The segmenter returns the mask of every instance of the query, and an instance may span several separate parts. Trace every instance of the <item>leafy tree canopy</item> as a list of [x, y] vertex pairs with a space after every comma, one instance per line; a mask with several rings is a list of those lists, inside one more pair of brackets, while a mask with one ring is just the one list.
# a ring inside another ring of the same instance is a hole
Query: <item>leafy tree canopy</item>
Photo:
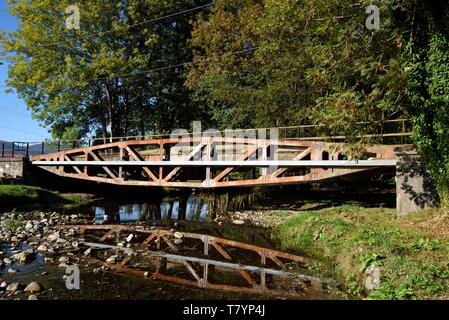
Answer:
[[[36, 118], [51, 129], [55, 138], [81, 138], [92, 132], [104, 137], [167, 131], [188, 125], [191, 120], [201, 116], [202, 110], [191, 103], [188, 90], [184, 85], [186, 75], [183, 63], [192, 59], [188, 43], [194, 19], [199, 10], [195, 10], [161, 19], [153, 19], [204, 5], [209, 1], [113, 0], [109, 1], [97, 0], [82, 1], [56, 0], [35, 1], [21, 0], [8, 0], [11, 14], [18, 18], [20, 26], [17, 32], [1, 33], [1, 54], [11, 60], [8, 85], [15, 87], [20, 97], [24, 99]], [[66, 8], [75, 3], [80, 10], [80, 30], [68, 29], [66, 23]]]

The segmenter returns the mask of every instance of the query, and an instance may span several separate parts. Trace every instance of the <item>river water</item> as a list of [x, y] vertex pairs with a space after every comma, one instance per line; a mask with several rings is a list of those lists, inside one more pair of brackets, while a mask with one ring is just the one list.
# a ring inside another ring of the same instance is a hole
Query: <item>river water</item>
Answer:
[[[100, 199], [84, 207], [73, 210], [61, 210], [61, 214], [76, 214], [89, 217], [94, 224], [142, 224], [159, 228], [175, 228], [180, 231], [206, 234], [267, 248], [277, 249], [275, 244], [270, 239], [270, 229], [245, 223], [232, 223], [233, 212], [241, 210], [250, 209], [260, 209], [260, 203], [264, 201], [255, 193], [210, 195], [192, 194], [149, 198], [141, 197], [113, 197]], [[22, 266], [5, 267], [2, 271], [3, 277], [9, 281], [36, 281], [36, 276], [43, 285], [51, 290], [47, 290], [44, 298], [53, 299], [242, 299], [260, 299], [261, 295], [247, 294], [182, 286], [158, 280], [151, 281], [139, 277], [110, 272], [98, 272], [94, 265], [88, 264], [82, 265], [82, 288], [75, 292], [66, 290], [64, 281], [61, 281], [65, 271], [57, 267], [57, 264], [46, 263], [42, 256], [38, 255], [32, 263]], [[298, 283], [299, 288], [295, 288], [294, 280], [279, 280], [278, 286], [290, 291], [299, 290], [298, 299], [329, 299], [340, 298], [329, 287], [321, 285], [310, 285], [306, 288]], [[8, 268], [17, 268], [20, 272], [16, 275], [7, 275]], [[227, 223], [216, 223], [224, 217], [229, 218]], [[318, 202], [318, 207], [331, 205], [331, 203]], [[265, 298], [286, 298], [282, 296], [261, 296]], [[307, 202], [307, 207], [314, 207], [313, 202]], [[8, 247], [3, 246], [3, 251], [8, 253]], [[178, 269], [173, 268], [172, 272], [176, 274]], [[251, 260], [246, 259], [246, 263], [251, 264]]]

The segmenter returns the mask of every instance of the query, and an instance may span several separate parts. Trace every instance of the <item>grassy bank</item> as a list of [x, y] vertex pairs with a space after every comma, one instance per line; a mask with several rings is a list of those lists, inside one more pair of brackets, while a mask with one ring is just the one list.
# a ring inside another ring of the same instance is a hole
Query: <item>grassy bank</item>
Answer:
[[[344, 287], [351, 297], [378, 299], [449, 299], [449, 214], [442, 210], [434, 210], [415, 214], [397, 221], [394, 209], [368, 209], [351, 206], [344, 206], [334, 208], [294, 214], [280, 211], [276, 213], [277, 219], [285, 219], [274, 230], [274, 238], [285, 248], [317, 259], [310, 267], [315, 273], [336, 278]], [[381, 274], [380, 288], [368, 293], [364, 284], [367, 278], [365, 270], [370, 265], [379, 266]]]
[[54, 207], [74, 207], [89, 203], [89, 199], [82, 195], [74, 194], [61, 194], [57, 192], [46, 190], [38, 187], [21, 185], [0, 185], [0, 211], [11, 209], [32, 209]]

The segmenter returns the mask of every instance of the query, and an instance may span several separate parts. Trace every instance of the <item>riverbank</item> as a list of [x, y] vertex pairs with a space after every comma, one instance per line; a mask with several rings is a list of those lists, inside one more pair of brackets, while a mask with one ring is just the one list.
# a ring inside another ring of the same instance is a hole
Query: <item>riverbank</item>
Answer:
[[[341, 298], [330, 287], [314, 277], [297, 277], [291, 273], [288, 278], [278, 277], [269, 277], [269, 289], [278, 291], [256, 294], [243, 291], [210, 290], [201, 288], [181, 286], [149, 276], [156, 270], [158, 262], [144, 252], [138, 253], [141, 248], [141, 241], [148, 237], [140, 235], [143, 229], [152, 230], [156, 228], [171, 232], [168, 239], [175, 249], [170, 246], [162, 246], [161, 250], [195, 259], [204, 255], [202, 246], [181, 233], [221, 234], [234, 241], [242, 234], [250, 235], [251, 241], [246, 243], [251, 245], [265, 239], [256, 228], [241, 225], [223, 226], [192, 221], [190, 227], [188, 221], [167, 221], [171, 226], [170, 230], [162, 220], [159, 225], [154, 222], [145, 221], [125, 222], [130, 229], [136, 231], [131, 233], [124, 231], [101, 240], [104, 235], [108, 235], [107, 230], [97, 232], [93, 231], [81, 234], [77, 224], [88, 225], [96, 222], [96, 217], [89, 212], [84, 213], [80, 210], [77, 214], [57, 211], [33, 210], [5, 212], [0, 215], [0, 300], [21, 299], [162, 299], [293, 299], [337, 299]], [[247, 280], [237, 273], [218, 267], [209, 270], [209, 275], [214, 283], [232, 284], [246, 288]], [[240, 265], [260, 265], [260, 256], [256, 254], [252, 255], [243, 249], [233, 248], [232, 255]], [[67, 290], [66, 283], [67, 266], [77, 265], [81, 273], [80, 290]], [[123, 261], [131, 267], [147, 271], [149, 275], [144, 277], [126, 273], [117, 273], [110, 265]], [[162, 272], [178, 279], [186, 279], [187, 274], [184, 266], [171, 263], [165, 266]], [[105, 242], [118, 248], [126, 246], [126, 251], [94, 249], [82, 242]], [[286, 271], [303, 270], [302, 266], [286, 262]], [[223, 263], [224, 257], [211, 255], [213, 259]], [[158, 248], [155, 241], [148, 248], [154, 252]], [[63, 225], [72, 225], [73, 227], [60, 227]], [[277, 268], [272, 264], [270, 268]]]
[[0, 185], [0, 198], [1, 210], [7, 209], [28, 210], [44, 208], [58, 208], [62, 207], [71, 208], [88, 204], [91, 200], [93, 196], [86, 194], [64, 194], [57, 192], [44, 189], [39, 187], [23, 185]]
[[[350, 297], [374, 299], [449, 299], [449, 213], [444, 210], [430, 210], [397, 220], [394, 209], [362, 208], [355, 206], [342, 206], [315, 211], [300, 212], [284, 211], [277, 211], [267, 214], [265, 221], [273, 226], [273, 238], [283, 249], [305, 255], [316, 260], [310, 267], [316, 275], [335, 277]], [[366, 288], [366, 282], [369, 276], [367, 270], [371, 266], [380, 268], [380, 287], [371, 291]]]

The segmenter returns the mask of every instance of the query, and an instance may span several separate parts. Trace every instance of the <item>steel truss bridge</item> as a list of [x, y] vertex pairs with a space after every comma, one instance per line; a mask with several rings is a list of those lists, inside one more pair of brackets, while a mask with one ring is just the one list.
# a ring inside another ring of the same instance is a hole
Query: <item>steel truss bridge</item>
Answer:
[[210, 189], [214, 188], [296, 184], [323, 181], [336, 178], [363, 174], [364, 172], [375, 169], [392, 168], [396, 166], [395, 149], [401, 145], [374, 145], [367, 148], [362, 158], [356, 161], [349, 160], [345, 154], [344, 143], [332, 143], [294, 139], [268, 139], [225, 137], [197, 137], [189, 135], [185, 137], [121, 141], [33, 156], [29, 159], [32, 164], [59, 176], [118, 185], [155, 187], [198, 188]]

